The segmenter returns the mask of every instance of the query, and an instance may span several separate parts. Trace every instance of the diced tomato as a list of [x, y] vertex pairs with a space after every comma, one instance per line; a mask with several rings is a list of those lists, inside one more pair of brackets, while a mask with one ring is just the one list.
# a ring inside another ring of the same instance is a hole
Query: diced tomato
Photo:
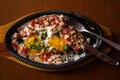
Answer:
[[34, 19], [33, 22], [32, 20], [30, 24], [33, 28], [34, 27], [36, 22], [35, 21]]
[[51, 50], [50, 49], [49, 54], [52, 54], [57, 53], [57, 50]]
[[80, 46], [75, 46], [74, 49], [76, 51], [78, 51], [80, 48]]
[[47, 53], [43, 55], [43, 60], [48, 60], [46, 59], [50, 58], [51, 53], [50, 55], [50, 53]]
[[38, 24], [43, 25], [44, 24], [43, 20], [39, 19], [37, 19]]
[[67, 29], [63, 29], [62, 32], [63, 34], [67, 34], [68, 33]]
[[21, 53], [25, 54], [26, 50], [26, 48], [25, 47], [21, 47]]
[[69, 37], [67, 40], [67, 42], [70, 42], [71, 41]]
[[69, 42], [73, 42], [74, 41], [73, 37], [71, 37], [66, 40]]
[[21, 34], [23, 38], [24, 37], [28, 37], [27, 36], [26, 32], [25, 32]]
[[49, 52], [50, 54], [55, 52], [52, 51], [54, 50], [50, 50]]
[[18, 49], [18, 45], [17, 45], [13, 43], [12, 46], [14, 50], [17, 50]]
[[26, 57], [26, 47], [24, 46], [20, 46], [18, 50], [18, 54], [24, 57]]
[[24, 46], [20, 46], [18, 50], [18, 54], [26, 58], [27, 57], [26, 52], [26, 48]]
[[54, 22], [53, 20], [52, 25], [58, 25], [58, 24], [55, 20]]
[[51, 19], [51, 21], [55, 21], [55, 17], [54, 15]]
[[27, 36], [26, 32], [22, 29], [20, 32], [20, 36], [25, 37]]

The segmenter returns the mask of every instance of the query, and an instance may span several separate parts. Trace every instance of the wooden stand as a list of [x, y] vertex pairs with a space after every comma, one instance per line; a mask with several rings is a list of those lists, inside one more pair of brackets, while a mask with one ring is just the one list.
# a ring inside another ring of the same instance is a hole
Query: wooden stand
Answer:
[[[52, 70], [50, 69], [38, 68], [25, 63], [17, 59], [9, 54], [5, 48], [4, 43], [4, 38], [7, 31], [11, 26], [19, 20], [23, 18], [24, 17], [26, 16], [24, 16], [20, 18], [5, 25], [1, 26], [0, 27], [0, 56], [8, 59], [23, 65], [30, 68], [43, 71], [61, 71], [71, 69], [78, 68], [83, 66], [89, 63], [90, 62], [91, 62], [96, 59], [96, 57], [92, 57], [90, 58], [78, 65], [76, 65], [71, 68], [65, 69], [61, 69], [57, 70], [53, 69]], [[104, 33], [104, 35], [107, 39], [111, 39], [111, 35], [112, 37], [110, 29], [105, 26], [101, 25], [100, 25]], [[100, 50], [102, 52], [105, 54], [109, 52], [110, 52], [111, 48], [108, 46], [106, 45], [108, 44], [104, 44]]]

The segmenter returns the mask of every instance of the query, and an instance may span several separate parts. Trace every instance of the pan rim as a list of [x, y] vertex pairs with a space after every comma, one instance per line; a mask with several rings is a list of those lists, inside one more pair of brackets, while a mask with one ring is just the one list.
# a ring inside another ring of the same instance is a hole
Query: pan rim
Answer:
[[[38, 17], [42, 15], [49, 14], [63, 14], [71, 16], [73, 16], [79, 19], [79, 18], [83, 18], [84, 19], [98, 28], [100, 32], [100, 34], [99, 32], [100, 36], [103, 36], [103, 32], [99, 25], [95, 22], [88, 18], [83, 15], [73, 12], [69, 11], [61, 10], [45, 10], [47, 11], [38, 12], [25, 17], [20, 20], [11, 26], [8, 30], [5, 36], [5, 41], [4, 39], [5, 46], [8, 51], [10, 54], [18, 59], [23, 62], [38, 68], [53, 69], [62, 69], [74, 66], [74, 65], [79, 64], [83, 61], [85, 60], [83, 59], [87, 59], [87, 57], [93, 56], [90, 54], [89, 53], [86, 57], [82, 58], [79, 60], [73, 62], [69, 62], [64, 64], [58, 65], [51, 65], [35, 62], [30, 60], [23, 57], [18, 54], [17, 53], [17, 52], [12, 49], [13, 48], [9, 46], [11, 46], [10, 40], [9, 40], [12, 33], [11, 32], [15, 29], [19, 27], [23, 24], [29, 21], [30, 20], [31, 20]], [[99, 49], [101, 44], [102, 44], [102, 40], [99, 40], [98, 44], [96, 48]]]

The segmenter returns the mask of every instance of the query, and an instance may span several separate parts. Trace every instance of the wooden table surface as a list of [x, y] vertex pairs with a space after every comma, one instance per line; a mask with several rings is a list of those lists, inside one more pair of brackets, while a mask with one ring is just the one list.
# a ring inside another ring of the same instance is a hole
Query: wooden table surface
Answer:
[[[84, 15], [99, 23], [108, 27], [111, 29], [113, 38], [113, 41], [119, 43], [120, 45], [120, 0], [0, 0], [0, 25], [3, 25], [8, 23], [18, 18], [28, 14], [31, 13], [44, 10], [54, 10], [52, 9], [68, 10], [83, 14]], [[120, 80], [120, 69], [116, 67], [109, 65], [103, 62], [98, 59], [90, 63], [83, 67], [77, 69], [61, 72], [49, 72], [39, 71], [32, 69], [26, 67], [14, 62], [4, 58], [0, 57], [0, 80]], [[112, 49], [112, 50], [108, 55], [117, 60], [120, 61], [120, 51], [118, 51], [114, 49]]]

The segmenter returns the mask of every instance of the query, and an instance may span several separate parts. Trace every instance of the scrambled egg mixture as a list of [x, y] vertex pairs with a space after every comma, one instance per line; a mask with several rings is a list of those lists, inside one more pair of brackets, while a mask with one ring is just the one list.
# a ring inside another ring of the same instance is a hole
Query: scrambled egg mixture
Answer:
[[[84, 36], [83, 38], [82, 34], [81, 34], [74, 30], [73, 26], [67, 25], [63, 22], [64, 15], [52, 14], [54, 15], [45, 15], [37, 18], [27, 23], [27, 25], [24, 25], [19, 28], [18, 29], [12, 36], [12, 45], [13, 49], [17, 51], [19, 55], [20, 55], [33, 61], [46, 64], [57, 64], [55, 65], [66, 63], [70, 61], [72, 61], [80, 58], [78, 53], [76, 53], [80, 50], [84, 51], [84, 45], [83, 47], [84, 40]], [[76, 54], [69, 52], [69, 47], [71, 47]], [[77, 58], [75, 57], [77, 54]]]

